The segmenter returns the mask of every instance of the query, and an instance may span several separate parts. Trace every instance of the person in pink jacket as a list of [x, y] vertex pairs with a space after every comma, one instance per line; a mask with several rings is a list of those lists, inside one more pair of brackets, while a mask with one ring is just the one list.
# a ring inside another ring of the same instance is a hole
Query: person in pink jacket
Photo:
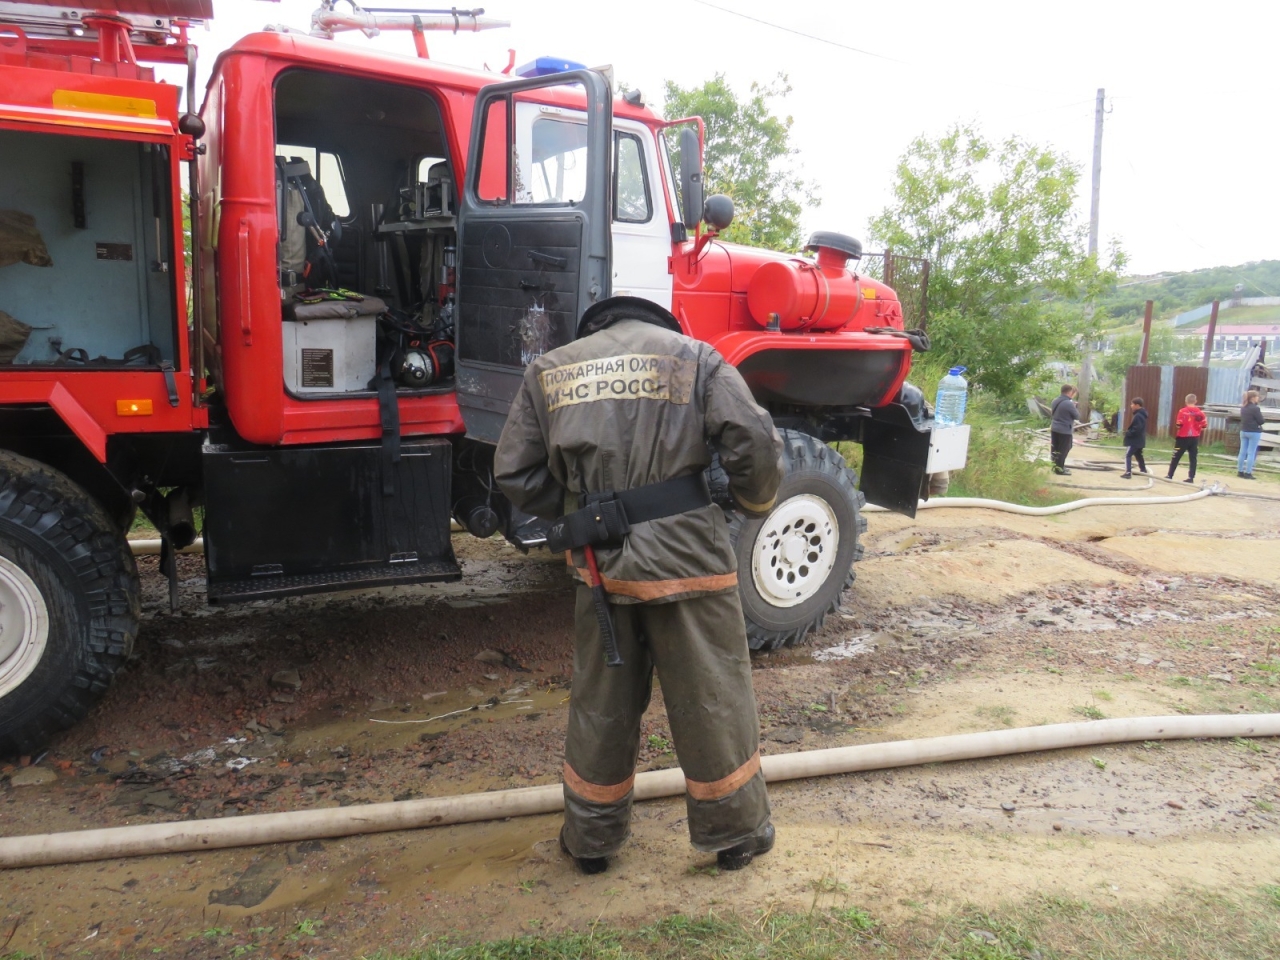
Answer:
[[1189, 463], [1189, 477], [1183, 482], [1194, 483], [1197, 465], [1199, 439], [1207, 425], [1207, 417], [1197, 405], [1197, 398], [1195, 394], [1188, 394], [1185, 398], [1185, 406], [1179, 410], [1176, 419], [1175, 449], [1166, 479], [1172, 480], [1178, 465], [1184, 453], [1188, 453]]

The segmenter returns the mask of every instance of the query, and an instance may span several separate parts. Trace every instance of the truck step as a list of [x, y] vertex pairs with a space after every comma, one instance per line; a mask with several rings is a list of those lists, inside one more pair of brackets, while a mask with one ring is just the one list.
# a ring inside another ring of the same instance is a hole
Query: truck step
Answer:
[[376, 567], [307, 574], [254, 576], [250, 578], [209, 584], [207, 601], [211, 604], [233, 603], [330, 591], [461, 580], [461, 570], [454, 561], [446, 559], [419, 562], [389, 564]]

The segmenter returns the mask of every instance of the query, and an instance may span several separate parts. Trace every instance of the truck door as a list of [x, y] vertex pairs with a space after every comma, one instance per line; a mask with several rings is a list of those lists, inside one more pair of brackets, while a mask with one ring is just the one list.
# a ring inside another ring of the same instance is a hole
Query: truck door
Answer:
[[[496, 443], [527, 364], [538, 356], [573, 339], [579, 318], [590, 304], [611, 295], [611, 178], [612, 108], [609, 85], [598, 72], [581, 70], [484, 87], [477, 96], [466, 177], [458, 214], [459, 254], [457, 297], [457, 394], [469, 437]], [[587, 124], [565, 122], [551, 113], [528, 114], [520, 104], [559, 99], [537, 91], [573, 85], [585, 91]], [[528, 150], [534, 176], [528, 176], [529, 162], [521, 162], [520, 150]], [[528, 130], [517, 130], [526, 115], [533, 121]]]

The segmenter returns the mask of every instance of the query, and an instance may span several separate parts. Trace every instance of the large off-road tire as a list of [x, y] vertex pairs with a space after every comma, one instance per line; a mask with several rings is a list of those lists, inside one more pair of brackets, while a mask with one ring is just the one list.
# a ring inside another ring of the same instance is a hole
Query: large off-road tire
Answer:
[[0, 756], [34, 753], [56, 733], [82, 719], [108, 686], [112, 676], [130, 652], [138, 630], [140, 598], [136, 564], [123, 534], [100, 504], [62, 473], [28, 458], [0, 450]]
[[771, 515], [762, 520], [750, 519], [734, 510], [727, 513], [739, 567], [739, 586], [750, 648], [754, 650], [771, 650], [801, 642], [838, 605], [842, 592], [854, 581], [853, 563], [863, 554], [859, 539], [867, 524], [860, 511], [866, 500], [858, 490], [856, 474], [836, 451], [807, 434], [782, 429], [785, 472]]

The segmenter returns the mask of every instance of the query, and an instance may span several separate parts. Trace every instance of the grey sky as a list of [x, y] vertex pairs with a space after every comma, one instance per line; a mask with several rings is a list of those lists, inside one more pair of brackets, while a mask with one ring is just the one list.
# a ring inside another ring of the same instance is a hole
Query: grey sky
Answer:
[[[865, 236], [868, 219], [885, 205], [897, 160], [916, 134], [936, 135], [957, 120], [973, 120], [993, 139], [1015, 134], [1063, 150], [1085, 169], [1079, 214], [1086, 219], [1095, 90], [1105, 86], [1110, 107], [1104, 140], [1101, 239], [1119, 238], [1138, 273], [1280, 258], [1280, 179], [1276, 47], [1280, 34], [1280, 4], [1261, 2], [1176, 3], [1078, 2], [1070, 5], [974, 0], [964, 3], [844, 3], [816, 0], [801, 4], [755, 0], [655, 0], [615, 3], [604, 0], [481, 0], [489, 15], [513, 21], [512, 29], [473, 35], [429, 35], [432, 57], [457, 64], [502, 69], [513, 46], [519, 64], [542, 54], [615, 67], [617, 77], [639, 87], [659, 108], [664, 79], [691, 86], [721, 71], [738, 91], [786, 71], [794, 91], [780, 109], [794, 116], [793, 136], [803, 174], [817, 184], [823, 205], [805, 214], [806, 229], [830, 229]], [[216, 0], [213, 30], [197, 34], [205, 76], [216, 52], [269, 21], [306, 29], [317, 0]], [[389, 34], [371, 41], [350, 33], [341, 40], [413, 54], [408, 34]], [[762, 24], [726, 10], [869, 52], [859, 53]], [[380, 0], [369, 5], [408, 6], [407, 0]]]

